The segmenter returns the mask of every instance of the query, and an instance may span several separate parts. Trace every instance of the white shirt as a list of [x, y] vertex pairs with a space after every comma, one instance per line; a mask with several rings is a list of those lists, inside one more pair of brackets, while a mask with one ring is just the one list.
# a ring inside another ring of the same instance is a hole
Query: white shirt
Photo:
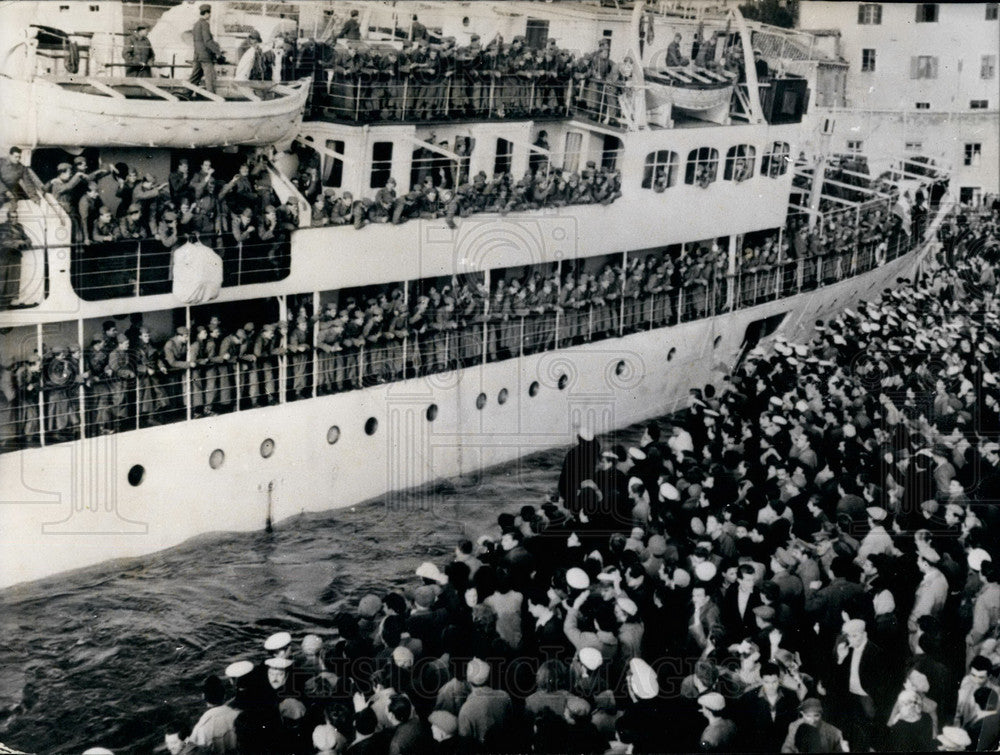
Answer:
[[849, 681], [849, 690], [852, 694], [864, 696], [868, 696], [861, 684], [859, 670], [862, 653], [867, 643], [867, 637], [859, 647], [853, 649], [852, 651]]
[[739, 587], [737, 591], [738, 609], [741, 618], [745, 616], [746, 611], [750, 595], [752, 594], [752, 590], [745, 591]]

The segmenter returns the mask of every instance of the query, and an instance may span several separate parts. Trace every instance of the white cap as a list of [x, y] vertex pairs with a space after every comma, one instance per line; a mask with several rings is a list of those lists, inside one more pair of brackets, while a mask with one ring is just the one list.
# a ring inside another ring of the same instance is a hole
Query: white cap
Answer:
[[582, 665], [590, 671], [594, 671], [600, 666], [603, 661], [602, 653], [597, 649], [592, 647], [586, 647], [579, 650], [579, 658]]
[[447, 581], [447, 576], [443, 574], [437, 566], [431, 562], [422, 562], [416, 570], [416, 576], [434, 581], [440, 584], [445, 584]]
[[594, 441], [594, 434], [591, 428], [587, 427], [583, 427], [579, 429], [578, 434], [579, 439], [586, 442]]
[[271, 668], [286, 669], [293, 665], [293, 660], [286, 658], [269, 658], [265, 660], [265, 665]]
[[566, 577], [567, 583], [571, 588], [583, 590], [589, 588], [590, 584], [590, 579], [588, 574], [581, 568], [577, 567], [573, 567], [567, 571]]
[[278, 651], [291, 644], [292, 640], [290, 633], [286, 632], [277, 632], [268, 637], [264, 643], [265, 650], [272, 651]]
[[659, 685], [655, 671], [647, 662], [640, 658], [632, 658], [629, 663], [629, 687], [637, 699], [651, 699], [657, 696], [659, 692]]
[[985, 550], [981, 548], [975, 548], [970, 550], [967, 557], [969, 567], [977, 572], [981, 570], [982, 564], [986, 561], [991, 561], [992, 559], [991, 555]]
[[665, 481], [660, 487], [659, 490], [660, 497], [665, 500], [676, 501], [680, 500], [680, 492], [675, 486]]
[[254, 667], [253, 663], [248, 660], [242, 660], [230, 664], [225, 670], [225, 676], [232, 679], [237, 679], [246, 675], [252, 671]]
[[714, 563], [710, 561], [705, 561], [694, 566], [695, 575], [701, 582], [708, 582], [715, 578], [717, 573], [717, 569]]

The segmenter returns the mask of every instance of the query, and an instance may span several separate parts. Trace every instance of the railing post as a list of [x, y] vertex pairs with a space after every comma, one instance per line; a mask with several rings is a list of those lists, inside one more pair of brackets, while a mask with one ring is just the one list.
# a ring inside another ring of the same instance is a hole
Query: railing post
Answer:
[[192, 338], [191, 329], [190, 306], [185, 306], [185, 326], [188, 332], [188, 341], [186, 347], [185, 357], [187, 363], [183, 375], [183, 394], [186, 411], [186, 418], [189, 422], [192, 418], [192, 369], [190, 366], [191, 361]]
[[[44, 404], [45, 392], [45, 371], [43, 369], [39, 371], [38, 380], [38, 408], [39, 442], [40, 446], [45, 447], [45, 425], [46, 417]], [[39, 359], [42, 360], [43, 350], [42, 323], [36, 324], [36, 348]]]
[[137, 297], [140, 295], [141, 287], [141, 255], [142, 241], [136, 241], [135, 244], [136, 251], [135, 264], [135, 282], [133, 295]]

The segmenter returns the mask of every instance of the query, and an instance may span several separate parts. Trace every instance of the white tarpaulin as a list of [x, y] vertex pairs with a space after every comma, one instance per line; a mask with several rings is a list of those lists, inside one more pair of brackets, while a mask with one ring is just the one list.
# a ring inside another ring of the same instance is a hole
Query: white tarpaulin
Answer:
[[218, 295], [222, 284], [223, 272], [222, 258], [209, 247], [199, 242], [187, 242], [173, 251], [173, 295], [187, 304], [195, 304], [215, 299]]

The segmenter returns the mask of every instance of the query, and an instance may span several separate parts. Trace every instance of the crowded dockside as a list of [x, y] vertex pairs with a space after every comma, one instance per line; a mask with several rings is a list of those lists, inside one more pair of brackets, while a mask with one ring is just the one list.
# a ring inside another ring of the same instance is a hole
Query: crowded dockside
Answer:
[[375, 590], [308, 631], [259, 631], [259, 644], [248, 643], [242, 657], [217, 658], [218, 673], [200, 681], [205, 706], [186, 710], [161, 732], [170, 753], [732, 752], [989, 751], [999, 746], [1000, 581], [996, 502], [1000, 488], [1000, 314], [995, 300], [1000, 247], [996, 212], [956, 210], [955, 236], [932, 247], [920, 274], [817, 326], [811, 343], [776, 342], [753, 350], [720, 385], [692, 390], [686, 410], [666, 420], [644, 424], [640, 442], [630, 447], [582, 427], [560, 470], [553, 467], [549, 499], [500, 513], [490, 531], [460, 536], [450, 556], [421, 564], [404, 589]]

